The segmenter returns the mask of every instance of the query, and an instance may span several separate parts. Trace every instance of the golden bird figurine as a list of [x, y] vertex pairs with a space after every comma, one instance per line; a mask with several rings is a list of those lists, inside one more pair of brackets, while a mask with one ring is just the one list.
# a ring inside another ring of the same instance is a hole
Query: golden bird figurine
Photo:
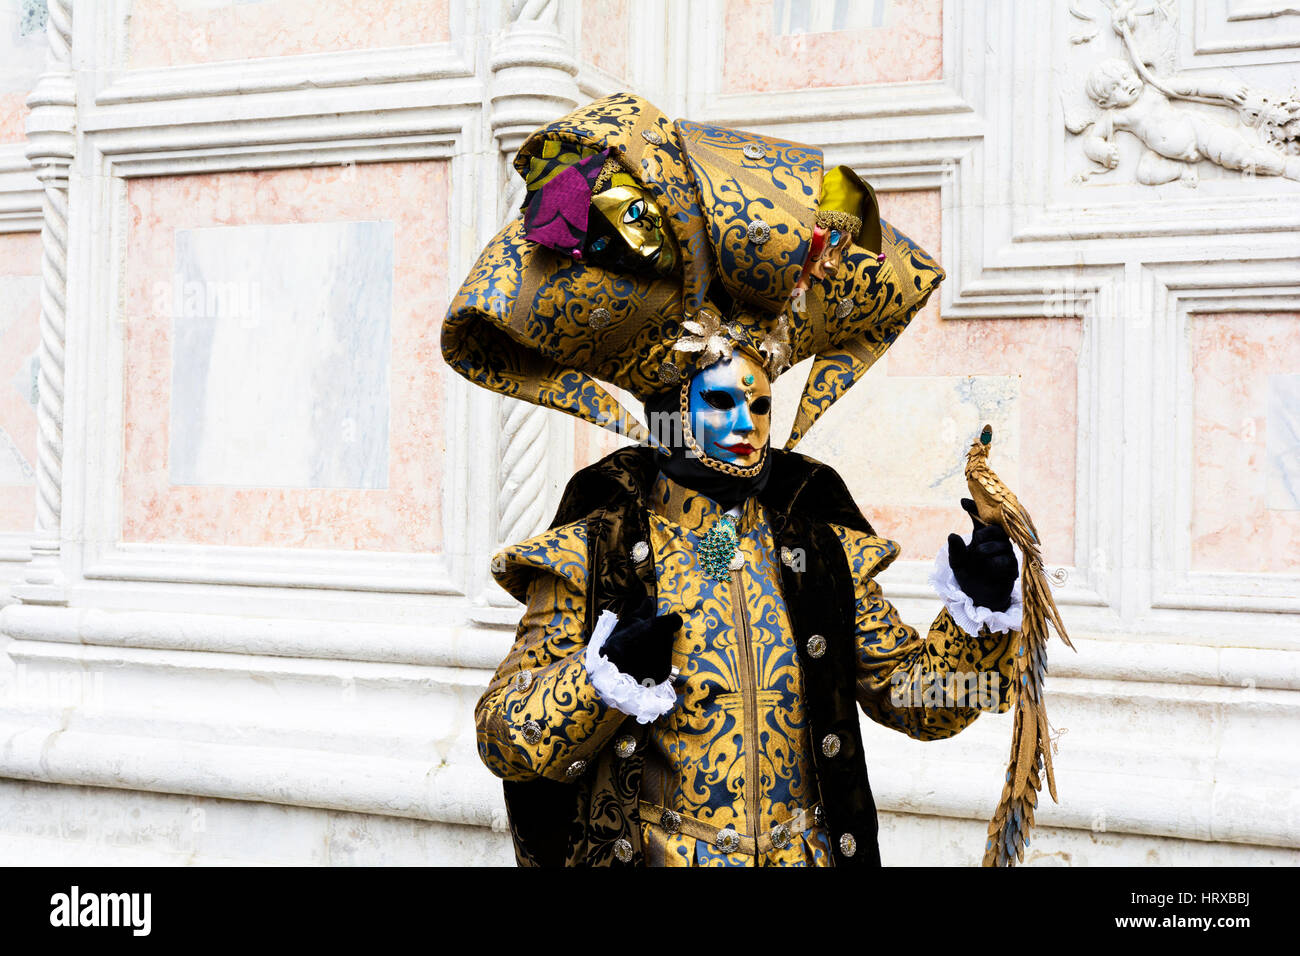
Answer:
[[1012, 637], [1018, 679], [1013, 683], [1016, 699], [1011, 754], [1004, 788], [989, 827], [983, 866], [1014, 866], [1023, 856], [1042, 784], [1040, 773], [1044, 771], [1053, 802], [1057, 802], [1048, 725], [1043, 694], [1047, 663], [1046, 649], [1049, 622], [1064, 643], [1073, 650], [1054, 601], [1042, 565], [1039, 536], [1030, 517], [1012, 492], [988, 466], [992, 438], [992, 426], [986, 424], [968, 452], [964, 475], [981, 521], [1002, 527], [1022, 554], [1023, 625]]

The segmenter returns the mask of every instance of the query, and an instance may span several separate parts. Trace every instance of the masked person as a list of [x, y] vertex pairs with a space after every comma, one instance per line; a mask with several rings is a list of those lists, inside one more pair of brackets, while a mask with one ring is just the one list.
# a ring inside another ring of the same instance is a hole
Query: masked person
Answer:
[[[879, 218], [871, 189], [847, 168], [824, 171], [819, 150], [743, 132], [669, 119], [639, 97], [618, 93], [579, 110], [530, 136], [514, 162], [529, 188], [522, 212], [485, 250], [449, 309], [443, 332], [443, 356], [460, 375], [502, 394], [566, 412], [639, 439], [572, 477], [549, 532], [506, 548], [493, 564], [497, 581], [525, 605], [516, 640], [475, 709], [480, 756], [503, 784], [520, 865], [880, 865], [876, 821], [858, 713], [923, 741], [952, 736], [985, 711], [1009, 708], [1009, 631], [1019, 625], [1018, 561], [1002, 530], [978, 525], [966, 540], [953, 534], [935, 563], [942, 608], [925, 636], [904, 624], [874, 579], [898, 554], [897, 544], [876, 534], [833, 469], [789, 450], [828, 406], [889, 347], [944, 276], [932, 259]], [[770, 447], [771, 381], [806, 356], [814, 359], [786, 451]], [[644, 401], [649, 433], [596, 382], [614, 383]]]

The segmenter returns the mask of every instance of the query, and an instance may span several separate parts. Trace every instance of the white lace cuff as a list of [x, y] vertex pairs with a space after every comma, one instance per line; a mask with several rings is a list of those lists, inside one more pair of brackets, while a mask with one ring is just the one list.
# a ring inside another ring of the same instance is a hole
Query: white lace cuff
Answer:
[[[1022, 628], [1023, 602], [1021, 580], [1019, 572], [1012, 589], [1010, 606], [1005, 610], [1000, 612], [976, 605], [972, 599], [962, 591], [950, 566], [946, 539], [936, 555], [935, 564], [929, 580], [944, 603], [954, 620], [968, 635], [979, 636], [982, 625], [986, 625], [990, 633], [1001, 633]], [[1011, 546], [1016, 557], [1018, 572], [1023, 571], [1023, 558], [1019, 548], [1011, 541]], [[969, 545], [972, 536], [969, 532], [962, 538]]]
[[605, 703], [635, 718], [642, 724], [650, 723], [672, 710], [676, 703], [676, 696], [671, 677], [662, 683], [645, 686], [639, 683], [631, 676], [621, 671], [600, 652], [604, 644], [617, 623], [618, 617], [607, 609], [600, 615], [589, 639], [585, 655], [585, 664], [591, 683]]

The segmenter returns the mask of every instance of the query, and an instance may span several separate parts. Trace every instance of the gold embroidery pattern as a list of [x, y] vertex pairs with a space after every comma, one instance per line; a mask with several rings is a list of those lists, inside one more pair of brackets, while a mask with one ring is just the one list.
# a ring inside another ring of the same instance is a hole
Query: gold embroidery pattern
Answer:
[[475, 708], [479, 756], [495, 775], [507, 780], [525, 780], [539, 775], [556, 780], [572, 780], [569, 770], [577, 760], [590, 760], [612, 737], [627, 716], [603, 703], [589, 681], [583, 657], [586, 646], [585, 620], [586, 540], [581, 524], [566, 526], [507, 549], [497, 560], [506, 566], [496, 571], [498, 579], [509, 583], [513, 594], [522, 587], [527, 605], [517, 632], [517, 639]]
[[895, 608], [885, 598], [873, 577], [897, 555], [897, 545], [893, 541], [832, 525], [842, 543], [855, 583], [857, 605], [858, 699], [862, 708], [874, 721], [920, 740], [944, 739], [960, 732], [984, 712], [981, 707], [949, 704], [959, 686], [965, 688], [964, 695], [988, 689], [994, 713], [1008, 711], [1014, 668], [1011, 634], [969, 636], [962, 631], [945, 608], [938, 614], [925, 638], [901, 621]]
[[[766, 832], [817, 801], [802, 699], [802, 683], [790, 622], [779, 589], [773, 542], [764, 514], [753, 499], [744, 506], [738, 526], [744, 567], [721, 582], [706, 577], [695, 558], [698, 543], [723, 513], [712, 501], [685, 491], [661, 477], [652, 496], [657, 513], [651, 515], [651, 538], [655, 550], [660, 614], [676, 609], [686, 620], [674, 649], [674, 663], [679, 669], [680, 707], [652, 727], [650, 760], [661, 767], [670, 791], [662, 795], [665, 806], [719, 828], [730, 827], [750, 838]], [[647, 822], [642, 835], [665, 865], [754, 865], [754, 858], [726, 852], [682, 833], [667, 833]], [[798, 865], [828, 861], [823, 834], [810, 829], [761, 857], [763, 865]]]
[[792, 448], [830, 404], [852, 385], [891, 344], [944, 275], [927, 254], [886, 222], [881, 224], [883, 265], [874, 252], [851, 246], [835, 279], [815, 281], [797, 310], [790, 301], [808, 251], [823, 172], [820, 149], [683, 120], [673, 124], [650, 103], [629, 94], [614, 94], [580, 109], [533, 133], [520, 150], [514, 165], [525, 177], [551, 154], [612, 149], [612, 156], [658, 205], [682, 252], [681, 271], [671, 277], [649, 278], [616, 273], [536, 247], [523, 237], [521, 215], [488, 245], [452, 301], [444, 321], [441, 344], [444, 359], [459, 375], [498, 393], [562, 411], [644, 441], [646, 432], [600, 382], [609, 382], [643, 400], [692, 373], [706, 355], [672, 350], [682, 333], [681, 320], [708, 305], [708, 285], [716, 275], [736, 302], [722, 317], [743, 345], [765, 343], [775, 371], [816, 355], [787, 448]]

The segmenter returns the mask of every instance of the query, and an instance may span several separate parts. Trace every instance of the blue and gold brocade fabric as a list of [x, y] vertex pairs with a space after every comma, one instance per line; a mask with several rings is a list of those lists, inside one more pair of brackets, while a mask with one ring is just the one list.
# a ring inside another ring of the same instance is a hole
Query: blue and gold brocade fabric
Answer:
[[[653, 490], [649, 520], [660, 614], [680, 612], [684, 622], [673, 648], [678, 706], [652, 725], [642, 782], [641, 801], [671, 810], [707, 828], [733, 827], [741, 836], [758, 837], [817, 805], [818, 795], [801, 675], [768, 518], [755, 498], [741, 506], [737, 526], [742, 564], [721, 581], [705, 575], [698, 558], [700, 541], [724, 514], [719, 505], [660, 476]], [[491, 772], [509, 781], [543, 777], [562, 781], [576, 760], [612, 759], [614, 736], [627, 716], [605, 704], [589, 682], [583, 661], [585, 646], [586, 540], [582, 523], [556, 529], [505, 550], [494, 572], [500, 582], [527, 603], [514, 646], [497, 671], [476, 711], [479, 753]], [[897, 545], [881, 537], [835, 527], [855, 582], [858, 703], [875, 722], [925, 741], [958, 734], [984, 710], [1006, 711], [1012, 672], [1009, 635], [969, 637], [943, 609], [924, 637], [902, 621], [873, 578], [897, 555]], [[815, 825], [794, 833], [783, 848], [761, 843], [758, 852], [723, 853], [707, 839], [663, 829], [654, 814], [643, 815], [642, 836], [648, 865], [831, 865], [825, 833]], [[945, 695], [958, 685], [989, 693], [982, 697]]]

